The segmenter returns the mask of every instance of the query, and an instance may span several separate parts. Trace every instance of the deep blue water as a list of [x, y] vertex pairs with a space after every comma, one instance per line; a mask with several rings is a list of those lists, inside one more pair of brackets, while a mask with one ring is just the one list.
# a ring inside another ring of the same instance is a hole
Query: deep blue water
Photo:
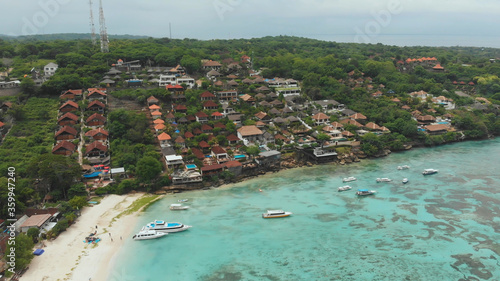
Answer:
[[[156, 219], [193, 225], [191, 229], [155, 240], [126, 242], [110, 271], [109, 281], [146, 280], [384, 280], [500, 280], [500, 178], [497, 173], [500, 166], [500, 139], [476, 142], [466, 142], [432, 148], [415, 149], [381, 158], [343, 166], [332, 164], [287, 170], [222, 188], [166, 196], [143, 213], [136, 228]], [[260, 215], [268, 209], [283, 209], [294, 213], [291, 217], [280, 219], [262, 219]], [[188, 198], [189, 211], [169, 211], [168, 206], [182, 198]], [[359, 179], [350, 183], [352, 190], [339, 193], [336, 188], [343, 185], [342, 177], [353, 176]], [[376, 189], [378, 194], [369, 197], [357, 198], [354, 193], [357, 188]], [[425, 168], [439, 169], [439, 173], [427, 176], [421, 174]], [[376, 178], [391, 177], [391, 183], [377, 183]], [[409, 170], [396, 170], [399, 165], [410, 165]], [[406, 177], [411, 181], [404, 186], [400, 181]]]

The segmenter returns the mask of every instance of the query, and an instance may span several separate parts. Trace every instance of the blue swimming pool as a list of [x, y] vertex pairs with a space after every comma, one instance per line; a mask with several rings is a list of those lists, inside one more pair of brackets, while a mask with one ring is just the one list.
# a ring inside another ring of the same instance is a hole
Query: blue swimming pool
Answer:
[[197, 166], [194, 164], [187, 164], [186, 167], [188, 169], [195, 169]]
[[99, 172], [94, 172], [90, 174], [84, 175], [82, 176], [86, 178], [92, 178], [100, 176], [98, 175], [102, 173], [101, 171], [97, 171]]
[[238, 155], [235, 155], [234, 158], [235, 160], [242, 159], [246, 158], [246, 156], [242, 154]]
[[448, 122], [437, 122], [437, 124], [443, 124], [447, 125], [450, 123]]

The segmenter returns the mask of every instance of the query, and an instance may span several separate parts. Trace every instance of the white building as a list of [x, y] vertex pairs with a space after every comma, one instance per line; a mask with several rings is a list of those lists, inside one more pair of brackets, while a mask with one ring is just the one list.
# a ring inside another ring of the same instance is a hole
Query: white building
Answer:
[[44, 66], [44, 73], [46, 77], [50, 77], [53, 76], [58, 68], [58, 65], [55, 63], [51, 62]]
[[184, 165], [183, 159], [182, 156], [176, 155], [169, 155], [165, 156], [165, 158], [167, 167], [178, 165]]
[[159, 85], [160, 87], [164, 87], [167, 85], [179, 85], [183, 84], [187, 85], [188, 88], [192, 88], [196, 84], [194, 79], [188, 76], [165, 75], [164, 75], [160, 75], [159, 80]]

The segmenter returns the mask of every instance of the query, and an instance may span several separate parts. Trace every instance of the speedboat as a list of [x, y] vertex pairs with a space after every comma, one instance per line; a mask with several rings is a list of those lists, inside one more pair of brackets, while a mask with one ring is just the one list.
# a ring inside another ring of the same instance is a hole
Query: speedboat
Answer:
[[348, 178], [343, 178], [343, 182], [349, 182], [354, 181], [357, 179], [354, 177], [346, 177]]
[[189, 206], [185, 206], [181, 204], [171, 204], [170, 206], [170, 210], [185, 210], [189, 209]]
[[158, 238], [164, 236], [168, 234], [169, 233], [154, 231], [156, 230], [152, 230], [145, 228], [143, 228], [143, 229], [132, 237], [135, 240], [145, 240]]
[[160, 220], [156, 220], [146, 225], [146, 229], [154, 230], [158, 232], [164, 232], [168, 233], [185, 231], [186, 230], [192, 227], [193, 226], [185, 225], [181, 224], [183, 223], [173, 222], [167, 222]]
[[434, 169], [425, 169], [422, 174], [425, 175], [429, 175], [433, 174], [438, 173], [438, 170]]
[[187, 199], [179, 199], [178, 202], [181, 203], [186, 202], [189, 200]]
[[352, 189], [352, 187], [348, 185], [346, 185], [344, 186], [338, 187], [338, 192], [345, 191]]
[[404, 178], [402, 181], [403, 184], [405, 184], [409, 182], [408, 178]]
[[411, 167], [407, 165], [402, 165], [404, 166], [398, 166], [398, 168], [396, 169], [401, 170], [408, 169]]
[[377, 178], [376, 181], [379, 182], [391, 182], [392, 180], [388, 178]]
[[374, 190], [362, 189], [358, 189], [358, 192], [357, 190], [356, 195], [361, 196], [366, 196], [375, 194], [377, 192]]
[[282, 210], [267, 210], [267, 212], [262, 214], [262, 217], [265, 218], [278, 218], [290, 216], [293, 213], [289, 212], [286, 212]]

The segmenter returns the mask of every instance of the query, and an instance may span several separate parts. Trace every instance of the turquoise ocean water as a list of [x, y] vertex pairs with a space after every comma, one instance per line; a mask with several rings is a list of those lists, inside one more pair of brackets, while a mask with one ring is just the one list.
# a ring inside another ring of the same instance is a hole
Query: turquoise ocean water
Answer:
[[[223, 188], [170, 195], [153, 205], [140, 217], [136, 230], [154, 219], [183, 222], [194, 227], [184, 232], [171, 234], [156, 240], [134, 241], [129, 237], [110, 270], [109, 281], [148, 280], [385, 280], [500, 280], [500, 139], [487, 141], [458, 143], [434, 148], [415, 149], [401, 153], [394, 153], [387, 157], [344, 166], [331, 164], [282, 171]], [[260, 215], [268, 209], [282, 209], [295, 213], [291, 217], [279, 219], [262, 219]], [[182, 198], [188, 198], [189, 211], [169, 211], [168, 206]], [[337, 187], [342, 186], [342, 177], [353, 176], [359, 179], [349, 184], [354, 188], [350, 191], [337, 193]], [[354, 193], [357, 188], [376, 189], [378, 194], [369, 197], [357, 198]], [[427, 176], [420, 174], [426, 168], [439, 169], [439, 173]], [[375, 183], [380, 176], [393, 179], [391, 183]], [[410, 170], [397, 170], [398, 165], [410, 165]], [[404, 186], [400, 181], [406, 177], [411, 181]]]

